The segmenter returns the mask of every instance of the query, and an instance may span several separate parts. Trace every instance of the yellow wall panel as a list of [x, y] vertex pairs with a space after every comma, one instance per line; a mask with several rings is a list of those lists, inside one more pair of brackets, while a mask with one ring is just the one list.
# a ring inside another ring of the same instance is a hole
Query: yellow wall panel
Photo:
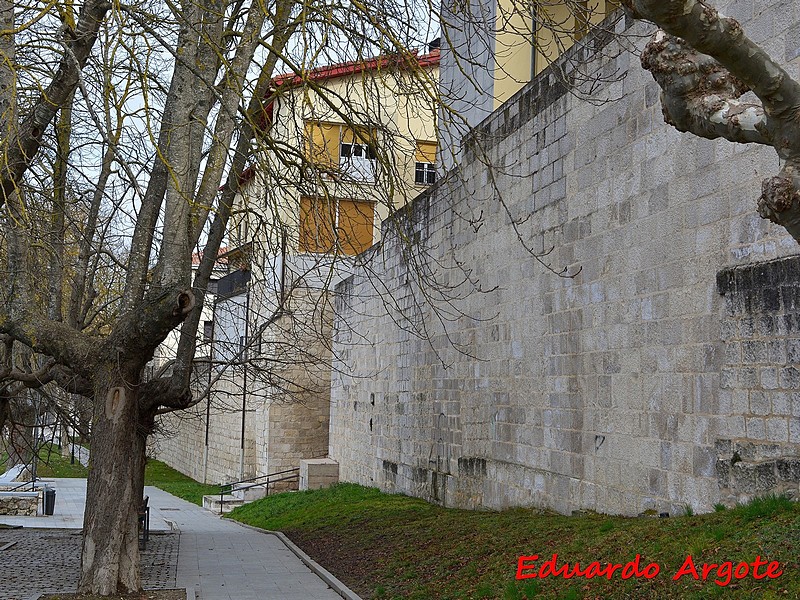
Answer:
[[339, 245], [343, 253], [349, 255], [355, 255], [367, 249], [372, 245], [373, 237], [374, 207], [373, 202], [364, 202], [349, 200], [339, 200], [339, 219], [337, 230]]
[[305, 123], [306, 135], [306, 155], [309, 160], [315, 163], [330, 166], [337, 165], [339, 160], [340, 132], [341, 128], [339, 124], [314, 122], [309, 121]]
[[300, 197], [300, 214], [299, 251], [304, 252], [327, 252], [334, 248], [335, 242], [336, 205], [334, 200], [319, 198]]
[[416, 162], [436, 163], [436, 158], [437, 144], [433, 142], [418, 141], [416, 151]]

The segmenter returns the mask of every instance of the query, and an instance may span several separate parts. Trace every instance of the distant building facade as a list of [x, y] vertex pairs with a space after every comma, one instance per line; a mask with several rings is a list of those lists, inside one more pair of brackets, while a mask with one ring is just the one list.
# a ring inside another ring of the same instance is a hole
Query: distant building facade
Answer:
[[530, 15], [522, 15], [522, 10], [531, 9], [532, 4], [512, 0], [500, 0], [489, 2], [470, 0], [466, 2], [444, 2], [442, 8], [441, 78], [442, 105], [439, 120], [442, 171], [446, 171], [458, 164], [461, 153], [461, 141], [470, 129], [477, 126], [592, 29], [598, 27], [613, 31], [613, 18], [609, 18], [620, 6], [615, 0], [598, 0], [591, 2], [558, 2], [536, 3]]
[[335, 65], [312, 72], [305, 78], [289, 75], [276, 78], [264, 115], [265, 144], [273, 147], [249, 173], [248, 180], [237, 200], [229, 232], [229, 251], [223, 256], [229, 273], [219, 279], [213, 313], [211, 392], [195, 409], [194, 418], [171, 416], [170, 434], [158, 441], [158, 456], [199, 480], [217, 483], [297, 468], [301, 459], [327, 456], [330, 405], [331, 333], [332, 314], [328, 290], [350, 273], [356, 257], [379, 239], [382, 220], [435, 182], [436, 145], [435, 107], [439, 57], [436, 51], [398, 63], [395, 57]]

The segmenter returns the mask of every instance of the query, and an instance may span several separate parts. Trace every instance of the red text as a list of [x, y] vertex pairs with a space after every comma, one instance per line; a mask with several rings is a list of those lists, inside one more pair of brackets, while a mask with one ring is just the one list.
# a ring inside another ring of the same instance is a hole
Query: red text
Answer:
[[[688, 555], [672, 579], [676, 581], [686, 575], [690, 575], [696, 580], [706, 580], [710, 577], [714, 577], [714, 583], [720, 586], [726, 586], [734, 579], [742, 579], [750, 575], [753, 579], [760, 580], [767, 578], [773, 579], [779, 577], [784, 572], [780, 569], [780, 564], [776, 561], [769, 562], [758, 556], [751, 562], [740, 562], [735, 564], [730, 561], [726, 561], [719, 564], [713, 563], [703, 563], [698, 570], [691, 555]], [[764, 566], [763, 572], [758, 570]]]
[[537, 565], [538, 555], [520, 556], [518, 560], [516, 579], [545, 578], [550, 576], [567, 578], [582, 577], [589, 579], [596, 577], [605, 577], [610, 581], [615, 572], [619, 571], [619, 577], [624, 580], [632, 578], [630, 577], [651, 579], [658, 575], [660, 569], [658, 564], [650, 563], [644, 566], [640, 566], [640, 555], [636, 555], [634, 559], [624, 564], [607, 564], [602, 565], [597, 561], [589, 563], [585, 568], [581, 569], [580, 562], [570, 566], [568, 562], [558, 565], [558, 554], [553, 554], [551, 558]]

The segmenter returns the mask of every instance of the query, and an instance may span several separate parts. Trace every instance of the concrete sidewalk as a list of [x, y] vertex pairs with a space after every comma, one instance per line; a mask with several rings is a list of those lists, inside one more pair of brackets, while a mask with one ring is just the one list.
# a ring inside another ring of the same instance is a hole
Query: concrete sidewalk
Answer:
[[[309, 568], [278, 536], [245, 527], [216, 515], [154, 487], [146, 486], [151, 512], [151, 532], [180, 532], [174, 587], [193, 589], [198, 600], [340, 600], [343, 596], [350, 599], [359, 598], [334, 578], [327, 579], [341, 591], [336, 591], [317, 574], [329, 575], [321, 567], [306, 559], [314, 569]], [[86, 479], [51, 479], [46, 482], [56, 487], [56, 502], [54, 516], [21, 517], [0, 515], [0, 523], [32, 528], [81, 529], [86, 490]], [[36, 556], [37, 563], [47, 564], [47, 556]], [[43, 577], [47, 577], [46, 569], [41, 569]]]
[[[341, 600], [341, 596], [298, 558], [277, 536], [257, 531], [219, 517], [195, 505], [182, 500], [155, 488], [147, 488], [151, 506], [171, 525], [180, 531], [180, 546], [177, 569], [177, 587], [194, 588], [197, 600]], [[344, 588], [345, 593], [349, 592], [352, 598], [356, 595]]]
[[[82, 478], [40, 478], [38, 482], [56, 490], [55, 510], [53, 516], [43, 516], [41, 503], [37, 517], [0, 515], [0, 524], [20, 526], [28, 528], [67, 529], [82, 529], [83, 522], [87, 480]], [[172, 511], [179, 510], [162, 501], [166, 510], [162, 510], [153, 503], [152, 499], [154, 495], [162, 494], [174, 498], [157, 488], [145, 486], [145, 494], [150, 496], [150, 531], [171, 531], [170, 521], [172, 517]]]

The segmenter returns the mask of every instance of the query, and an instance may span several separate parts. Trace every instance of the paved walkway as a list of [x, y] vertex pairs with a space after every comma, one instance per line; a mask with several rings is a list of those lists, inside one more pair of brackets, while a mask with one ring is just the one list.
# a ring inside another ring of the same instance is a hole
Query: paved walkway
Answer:
[[[160, 550], [153, 549], [153, 564], [158, 567], [153, 587], [173, 587], [193, 589], [198, 600], [341, 600], [341, 595], [332, 589], [275, 535], [262, 533], [223, 519], [195, 505], [182, 500], [157, 488], [146, 486], [145, 493], [150, 497], [151, 517], [151, 531], [159, 532], [151, 538]], [[83, 479], [52, 479], [46, 481], [57, 489], [54, 516], [20, 517], [0, 516], [0, 523], [35, 528], [81, 529], [87, 482]], [[5, 566], [0, 571], [0, 600], [7, 598], [23, 600], [27, 597], [4, 596], [2, 591], [9, 582], [2, 581], [13, 572], [14, 555], [20, 555], [19, 560], [38, 564], [38, 582], [27, 578], [26, 583], [43, 592], [53, 588], [48, 573], [58, 578], [60, 569], [49, 570], [41, 567], [62, 550], [50, 550], [45, 544], [40, 544], [35, 554], [3, 551], [0, 558]], [[179, 531], [179, 548], [176, 559], [167, 547], [174, 531]], [[0, 530], [0, 548], [10, 534], [19, 535], [15, 530]], [[74, 544], [80, 537], [64, 532], [60, 537]], [[143, 575], [145, 571], [145, 553], [143, 553]], [[174, 573], [174, 581], [170, 581], [170, 573]], [[175, 571], [170, 568], [175, 561]]]
[[[45, 593], [60, 593], [74, 591], [77, 587], [80, 567], [81, 541], [81, 531], [77, 529], [23, 529], [0, 530], [0, 559], [3, 565], [0, 571], [0, 600], [33, 600]], [[175, 589], [180, 534], [176, 533], [156, 534], [151, 537], [146, 549], [141, 552], [141, 578], [145, 589]]]

